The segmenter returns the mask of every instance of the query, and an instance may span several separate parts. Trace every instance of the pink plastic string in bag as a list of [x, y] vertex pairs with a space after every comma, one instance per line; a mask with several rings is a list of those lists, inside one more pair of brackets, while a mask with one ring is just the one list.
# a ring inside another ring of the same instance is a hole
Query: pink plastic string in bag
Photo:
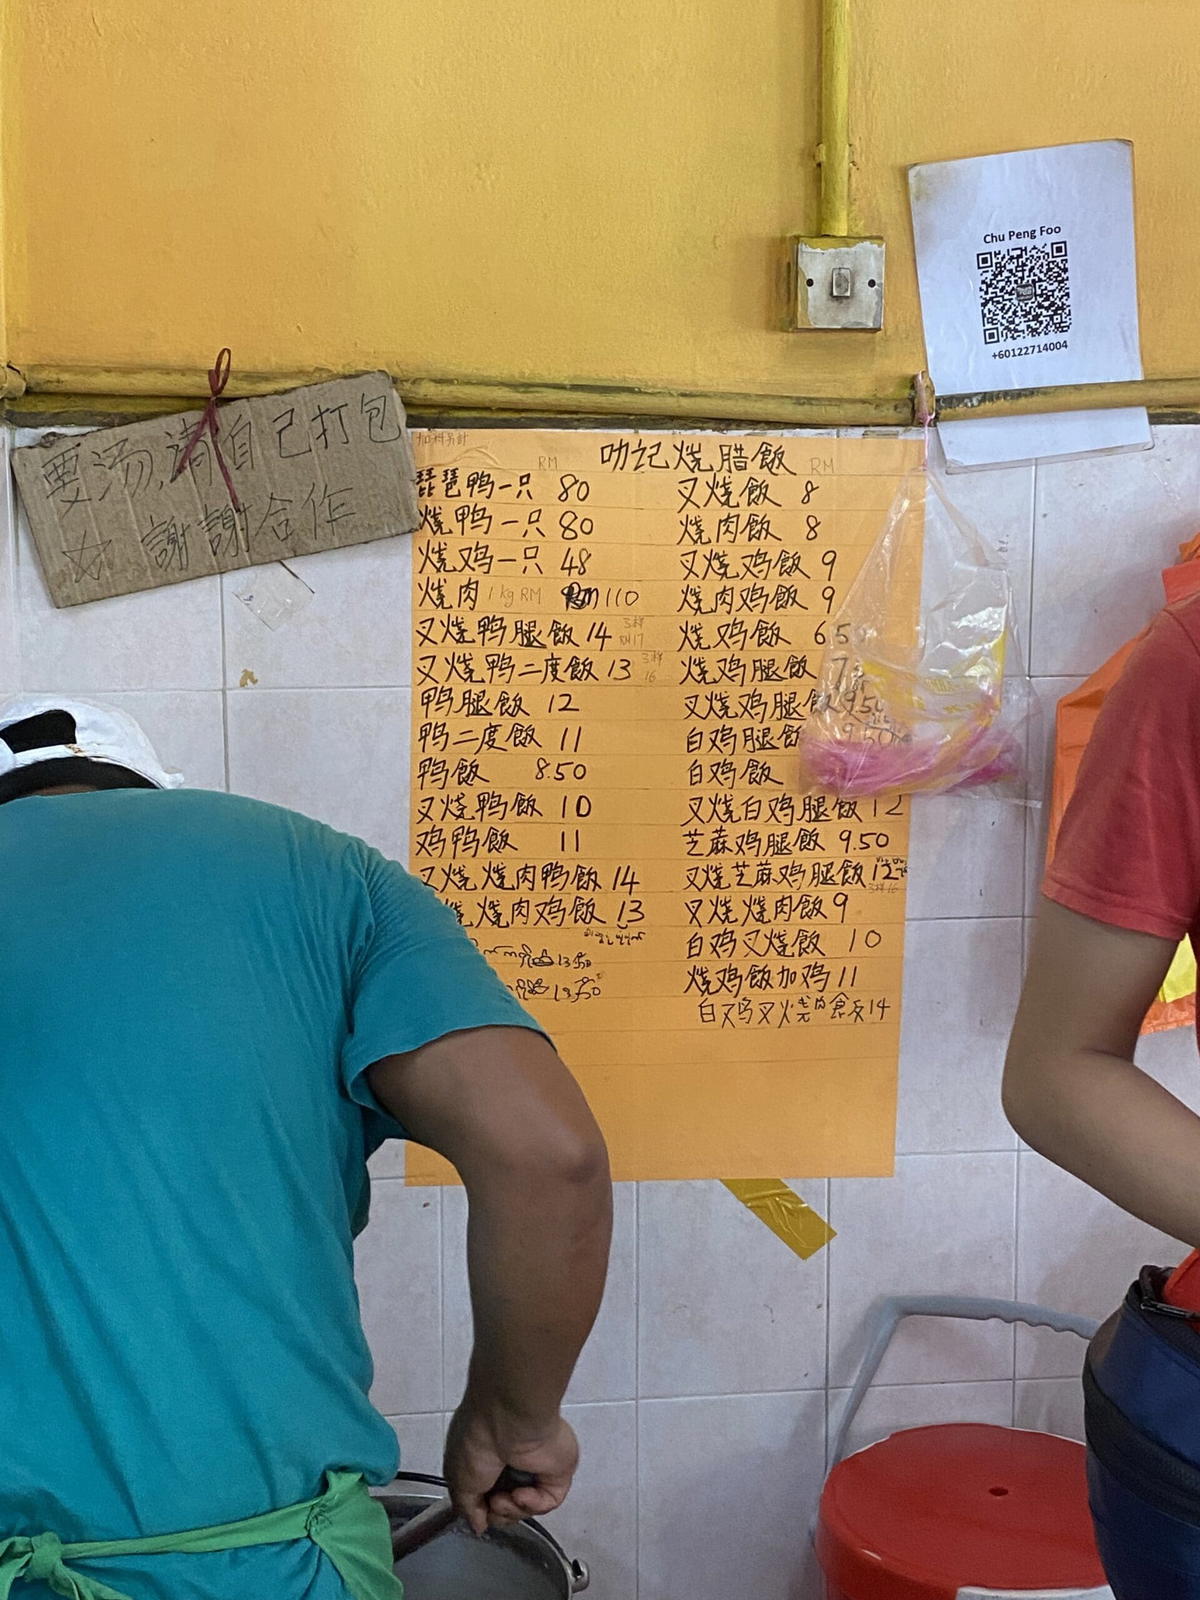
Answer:
[[[824, 653], [816, 695], [800, 750], [804, 785], [846, 798], [1007, 788], [1013, 798], [1024, 800], [1025, 731], [1031, 705], [1027, 680], [1004, 675], [1012, 624], [1011, 593], [1006, 569], [968, 520], [955, 508], [928, 467], [932, 409], [927, 382], [916, 382], [917, 411], [925, 436], [925, 468], [905, 481], [893, 502], [881, 534], [844, 601]], [[925, 560], [919, 622], [913, 626], [914, 591]]]

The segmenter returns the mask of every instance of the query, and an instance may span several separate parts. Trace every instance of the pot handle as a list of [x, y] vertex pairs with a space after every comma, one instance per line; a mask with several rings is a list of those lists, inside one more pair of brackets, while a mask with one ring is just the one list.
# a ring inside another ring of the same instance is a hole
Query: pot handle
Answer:
[[591, 1579], [590, 1571], [586, 1563], [570, 1558], [554, 1535], [541, 1521], [531, 1518], [524, 1525], [535, 1529], [547, 1542], [559, 1558], [570, 1578], [572, 1595], [581, 1593], [589, 1587]]
[[[549, 1544], [558, 1556], [570, 1577], [572, 1595], [583, 1593], [590, 1585], [591, 1580], [590, 1571], [586, 1563], [569, 1558], [555, 1536], [539, 1521], [529, 1518], [526, 1525], [534, 1527]], [[446, 1488], [445, 1479], [434, 1475], [411, 1472], [400, 1472], [396, 1481], [414, 1481], [441, 1488]], [[529, 1474], [513, 1474], [529, 1480]], [[506, 1474], [514, 1470], [506, 1469]]]

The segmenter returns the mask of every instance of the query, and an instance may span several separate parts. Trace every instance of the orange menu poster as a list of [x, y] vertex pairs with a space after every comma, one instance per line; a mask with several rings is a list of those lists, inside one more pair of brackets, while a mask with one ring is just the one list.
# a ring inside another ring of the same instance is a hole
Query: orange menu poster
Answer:
[[[449, 903], [579, 1076], [608, 1136], [618, 1179], [700, 1179], [754, 1174], [873, 1175], [891, 1171], [905, 908], [907, 802], [843, 801], [799, 792], [796, 751], [831, 616], [877, 534], [901, 476], [919, 461], [919, 446], [905, 440], [479, 429], [415, 433], [422, 524], [414, 539], [414, 668], [411, 867]], [[448, 1182], [451, 1170], [426, 1150], [409, 1149], [410, 1183]]]

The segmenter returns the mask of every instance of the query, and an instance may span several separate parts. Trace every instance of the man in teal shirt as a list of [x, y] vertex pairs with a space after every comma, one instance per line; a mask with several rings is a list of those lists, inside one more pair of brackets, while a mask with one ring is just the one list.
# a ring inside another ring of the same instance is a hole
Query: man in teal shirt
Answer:
[[[387, 1136], [418, 1138], [457, 1165], [470, 1199], [469, 1260], [477, 1335], [467, 1391], [451, 1430], [445, 1467], [459, 1508], [475, 1525], [553, 1510], [568, 1492], [578, 1451], [559, 1404], [603, 1292], [612, 1197], [603, 1143], [574, 1079], [444, 906], [416, 879], [363, 843], [291, 812], [227, 795], [176, 789], [137, 725], [108, 709], [41, 697], [0, 708], [0, 1553], [19, 1600], [48, 1600], [52, 1545], [136, 1539], [235, 1522], [313, 1500], [333, 1472], [384, 1484], [398, 1467], [395, 1435], [367, 1398], [372, 1374], [352, 1274], [352, 1238], [366, 1216], [368, 1157]], [[316, 1542], [301, 1538], [240, 1548], [69, 1560], [70, 1571], [137, 1600], [345, 1600], [346, 1575]], [[534, 1474], [537, 1487], [493, 1493], [504, 1465]]]

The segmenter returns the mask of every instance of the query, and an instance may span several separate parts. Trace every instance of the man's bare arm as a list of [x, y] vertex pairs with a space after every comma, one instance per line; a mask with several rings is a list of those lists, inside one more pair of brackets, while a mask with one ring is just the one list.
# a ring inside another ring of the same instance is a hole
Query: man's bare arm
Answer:
[[1133, 1064], [1140, 1026], [1168, 970], [1175, 948], [1172, 941], [1101, 924], [1043, 899], [1023, 994], [1009, 1049], [1004, 1081], [1004, 1108], [1013, 1127], [1035, 1149], [1144, 1221], [1193, 1247], [1200, 1247], [1200, 1118]]
[[[451, 1034], [408, 1055], [388, 1058], [371, 1068], [369, 1082], [380, 1103], [420, 1142], [442, 1154], [460, 1173], [469, 1199], [468, 1263], [476, 1335], [466, 1394], [451, 1428], [446, 1471], [460, 1509], [479, 1531], [488, 1521], [545, 1514], [562, 1502], [570, 1486], [578, 1455], [573, 1433], [559, 1415], [563, 1394], [597, 1314], [604, 1287], [611, 1233], [611, 1185], [605, 1143], [577, 1084], [544, 1037], [522, 1028], [492, 1027]], [[488, 1495], [505, 1465], [535, 1474], [539, 1486], [505, 1495]]]

